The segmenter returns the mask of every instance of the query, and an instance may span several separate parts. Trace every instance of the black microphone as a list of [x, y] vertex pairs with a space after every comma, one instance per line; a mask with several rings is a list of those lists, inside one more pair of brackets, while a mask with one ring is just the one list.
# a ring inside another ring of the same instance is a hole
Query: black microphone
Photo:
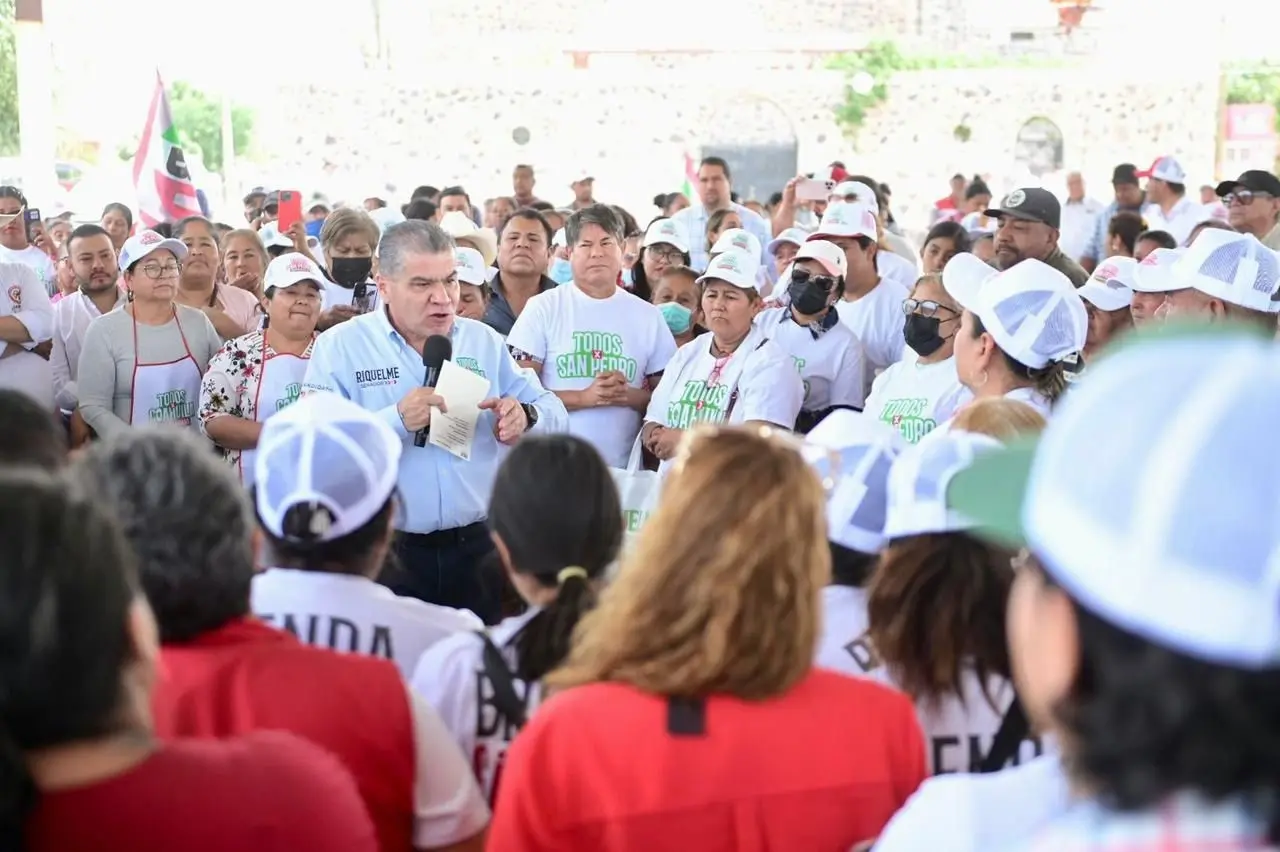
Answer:
[[[452, 355], [452, 343], [448, 337], [441, 335], [434, 335], [427, 338], [424, 345], [422, 354], [425, 371], [423, 387], [435, 387], [439, 379], [440, 374], [444, 362], [450, 360]], [[415, 434], [414, 447], [426, 447], [428, 440], [428, 427], [424, 427]]]

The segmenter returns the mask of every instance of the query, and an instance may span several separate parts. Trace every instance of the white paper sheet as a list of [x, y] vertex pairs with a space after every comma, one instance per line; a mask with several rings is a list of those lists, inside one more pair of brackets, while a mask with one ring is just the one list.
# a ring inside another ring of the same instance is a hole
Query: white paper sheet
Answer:
[[447, 412], [436, 409], [432, 411], [429, 427], [429, 443], [445, 450], [464, 460], [469, 460], [477, 423], [480, 413], [479, 404], [489, 396], [490, 381], [450, 361], [444, 361], [435, 390], [445, 401]]

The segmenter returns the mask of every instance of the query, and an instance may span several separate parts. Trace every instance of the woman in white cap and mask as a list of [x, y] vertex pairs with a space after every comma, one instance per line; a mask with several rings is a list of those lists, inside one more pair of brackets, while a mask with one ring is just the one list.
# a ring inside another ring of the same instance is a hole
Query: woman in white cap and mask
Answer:
[[315, 338], [322, 303], [323, 273], [313, 260], [293, 251], [271, 261], [264, 276], [267, 311], [264, 328], [229, 341], [211, 360], [201, 385], [199, 419], [201, 430], [213, 441], [247, 486], [253, 484], [253, 455], [266, 420], [298, 400]]
[[[941, 423], [945, 423], [973, 397], [959, 380], [954, 353], [963, 310], [944, 288], [940, 274], [928, 274], [921, 277], [901, 307], [905, 315], [904, 338], [911, 352], [901, 360], [891, 365], [875, 378], [864, 409], [868, 414], [897, 429], [908, 443], [917, 443]], [[992, 269], [969, 255], [964, 255], [990, 273]], [[941, 223], [938, 227], [955, 223]]]
[[865, 359], [861, 344], [851, 330], [841, 322], [833, 305], [844, 293], [845, 253], [831, 242], [816, 240], [804, 243], [781, 281], [787, 285], [788, 304], [763, 311], [755, 321], [758, 327], [792, 357], [805, 389], [805, 399], [796, 426], [796, 432], [806, 433], [833, 410], [844, 408], [861, 411], [864, 403]]
[[182, 261], [188, 250], [182, 242], [148, 230], [127, 239], [118, 259], [127, 290], [127, 305], [97, 319], [88, 327], [79, 362], [78, 375], [81, 415], [100, 438], [139, 423], [172, 423], [195, 428], [202, 374], [223, 343], [206, 315], [202, 311], [174, 303]]
[[792, 429], [804, 401], [804, 387], [791, 358], [753, 322], [763, 304], [758, 288], [759, 258], [733, 248], [716, 257], [698, 283], [702, 286], [701, 304], [704, 324], [710, 330], [679, 349], [667, 365], [650, 401], [640, 435], [644, 447], [665, 463], [674, 457], [685, 430], [698, 423], [730, 423], [757, 422]]
[[1030, 404], [1047, 417], [1052, 406], [1067, 386], [1066, 369], [1084, 347], [1088, 325], [1087, 311], [1075, 287], [1064, 274], [1038, 260], [1027, 259], [1002, 272], [992, 274], [990, 269], [971, 265], [972, 255], [957, 255], [944, 268], [943, 283], [949, 293], [965, 309], [955, 343], [957, 370], [961, 382], [978, 398], [1003, 396]]

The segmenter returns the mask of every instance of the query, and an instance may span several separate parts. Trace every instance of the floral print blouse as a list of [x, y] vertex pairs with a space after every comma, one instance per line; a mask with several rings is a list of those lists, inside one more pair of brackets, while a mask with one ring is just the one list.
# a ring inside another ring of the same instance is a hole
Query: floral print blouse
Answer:
[[[201, 432], [207, 435], [206, 427], [211, 420], [221, 416], [228, 415], [252, 421], [257, 415], [255, 404], [257, 397], [264, 355], [273, 356], [277, 354], [265, 341], [264, 331], [258, 330], [227, 341], [219, 352], [210, 360], [208, 369], [202, 380], [198, 416]], [[238, 465], [241, 451], [223, 448], [214, 444], [217, 451], [232, 466]], [[310, 359], [315, 339], [314, 334], [302, 357]]]

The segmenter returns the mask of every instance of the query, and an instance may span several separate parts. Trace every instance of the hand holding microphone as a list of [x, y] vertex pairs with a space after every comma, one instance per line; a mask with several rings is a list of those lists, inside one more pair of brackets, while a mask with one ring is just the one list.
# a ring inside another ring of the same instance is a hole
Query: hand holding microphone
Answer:
[[434, 392], [444, 361], [451, 360], [452, 344], [448, 337], [441, 335], [433, 335], [426, 340], [423, 349], [424, 379], [422, 388], [413, 390], [400, 404], [399, 410], [406, 429], [416, 431], [414, 447], [425, 447], [428, 442], [428, 427], [432, 406], [447, 411], [445, 400]]

